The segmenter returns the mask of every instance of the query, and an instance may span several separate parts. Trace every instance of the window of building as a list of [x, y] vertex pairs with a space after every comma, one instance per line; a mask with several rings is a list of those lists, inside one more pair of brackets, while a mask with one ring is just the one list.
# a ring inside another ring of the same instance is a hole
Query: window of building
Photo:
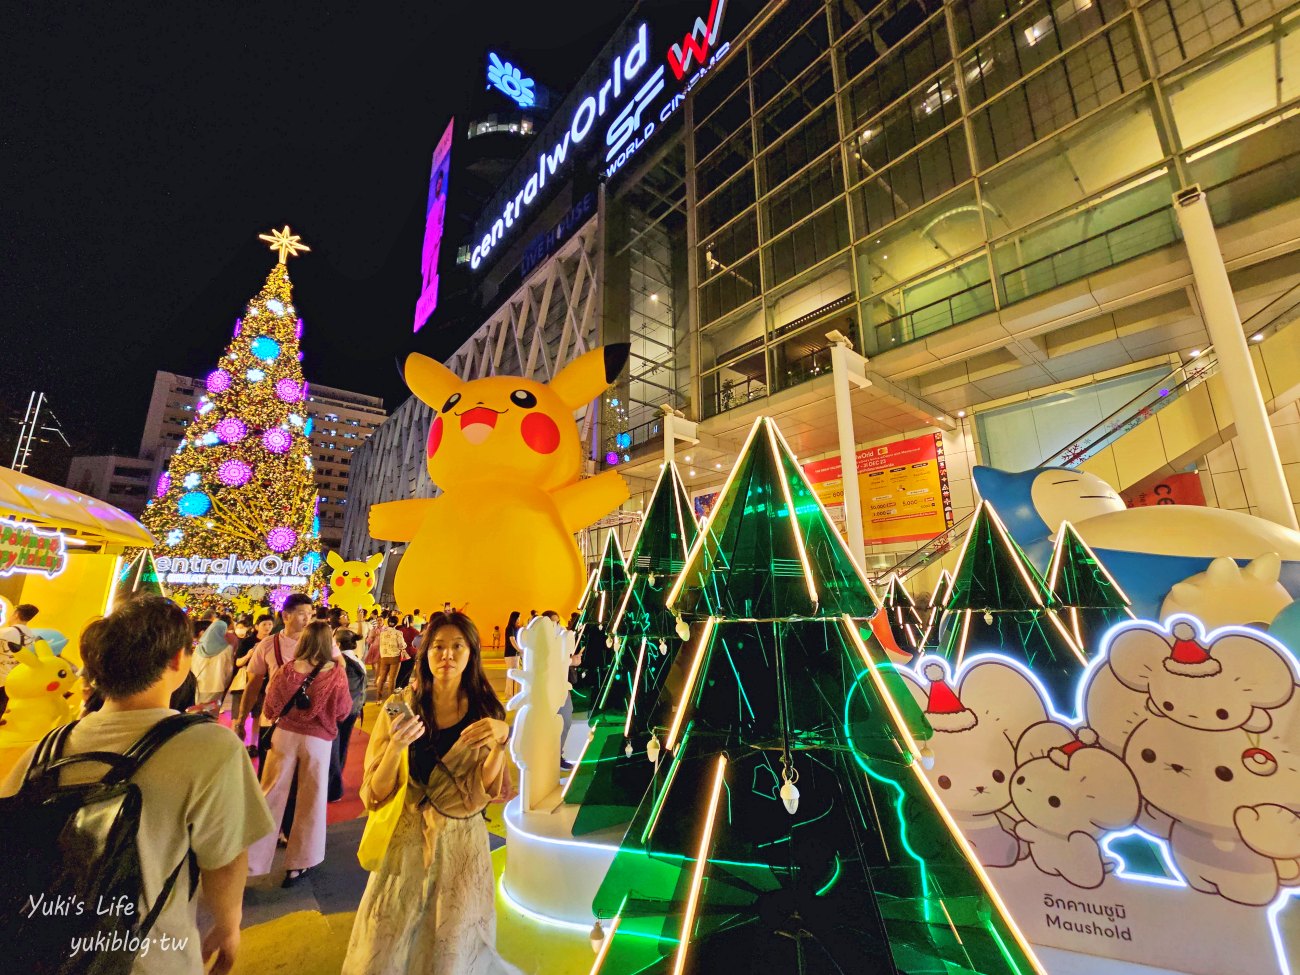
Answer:
[[760, 180], [760, 192], [765, 193], [777, 186], [839, 141], [838, 126], [833, 102], [827, 104], [808, 117], [783, 140], [762, 157], [758, 169]]
[[[952, 59], [944, 18], [936, 17], [901, 45], [901, 49], [885, 59], [880, 56], [905, 37], [896, 31], [879, 32], [874, 12], [871, 20], [860, 27], [841, 49], [846, 77], [853, 79], [844, 93], [846, 124], [855, 129]], [[920, 26], [926, 14], [919, 3], [884, 3], [878, 10], [882, 12], [894, 11], [886, 20], [899, 17], [899, 26], [908, 32]], [[938, 3], [928, 5], [930, 10], [938, 9]]]
[[1204, 53], [1287, 7], [1290, 0], [1153, 0], [1140, 7], [1140, 15], [1145, 23], [1158, 70], [1162, 73]]
[[697, 208], [697, 231], [702, 239], [710, 235], [719, 227], [733, 218], [755, 202], [755, 191], [753, 170], [748, 166], [715, 193], [700, 202]]
[[1130, 21], [1125, 20], [1070, 52], [973, 115], [972, 125], [981, 166], [987, 167], [1050, 135], [1071, 122], [1135, 89], [1143, 83], [1144, 75]]
[[848, 246], [849, 238], [847, 211], [842, 198], [818, 212], [766, 246], [763, 251], [766, 282], [769, 287], [785, 282], [795, 275], [812, 267]]
[[724, 228], [709, 235], [699, 249], [699, 278], [701, 282], [707, 281], [726, 267], [730, 267], [757, 248], [758, 243], [756, 210], [752, 207]]
[[955, 126], [946, 133], [891, 166], [875, 178], [861, 184], [850, 194], [856, 234], [860, 237], [878, 231], [923, 205], [943, 195], [970, 177], [970, 164], [964, 132], [960, 126]]
[[[789, 85], [756, 115], [757, 142], [759, 150], [772, 146], [798, 126], [804, 132], [804, 139], [821, 140], [823, 132], [830, 132], [831, 141], [837, 141], [837, 122], [832, 105], [828, 105], [809, 119], [810, 113], [833, 96], [834, 84], [829, 57], [824, 57], [795, 82]], [[819, 154], [819, 148], [804, 158], [804, 163]], [[809, 125], [819, 118], [821, 125]]]
[[831, 152], [768, 196], [762, 206], [765, 218], [765, 240], [775, 237], [843, 192], [843, 173], [838, 153]]
[[825, 17], [819, 11], [769, 60], [755, 71], [753, 78], [754, 101], [755, 107], [762, 108], [793, 84], [800, 75], [819, 55], [828, 50], [829, 44]]

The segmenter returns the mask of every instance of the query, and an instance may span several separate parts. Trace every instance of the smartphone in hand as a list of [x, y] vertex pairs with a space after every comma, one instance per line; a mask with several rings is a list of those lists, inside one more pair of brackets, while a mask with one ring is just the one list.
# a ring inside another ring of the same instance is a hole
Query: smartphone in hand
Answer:
[[409, 706], [401, 695], [395, 694], [385, 702], [384, 707], [385, 711], [390, 719], [390, 723], [395, 721], [402, 717], [413, 718], [414, 716]]

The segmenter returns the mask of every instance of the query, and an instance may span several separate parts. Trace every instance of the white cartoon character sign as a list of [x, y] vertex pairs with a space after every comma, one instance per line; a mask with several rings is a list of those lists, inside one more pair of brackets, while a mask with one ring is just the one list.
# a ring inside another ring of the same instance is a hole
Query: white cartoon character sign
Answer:
[[926, 773], [1030, 939], [1042, 945], [1199, 975], [1300, 972], [1300, 944], [1289, 945], [1286, 933], [1300, 916], [1300, 724], [1300, 665], [1292, 652], [1262, 631], [1233, 626], [1210, 631], [1195, 617], [1179, 614], [1162, 623], [1138, 620], [1114, 627], [1078, 684], [1075, 715], [1058, 714], [1036, 679], [1018, 663], [996, 655], [972, 657], [950, 675], [947, 664], [929, 657], [900, 672], [935, 730], [922, 753]]
[[959, 680], [950, 680], [946, 663], [931, 656], [920, 663], [924, 680], [902, 667], [899, 671], [935, 733], [926, 745], [924, 772], [985, 866], [1010, 866], [1024, 855], [1006, 811], [1011, 803], [1010, 783], [1016, 763], [1015, 743], [1026, 729], [1048, 718], [1044, 693], [1025, 672], [999, 658], [975, 656], [964, 667]]
[[1134, 776], [1121, 759], [1099, 747], [1096, 733], [1086, 727], [1075, 731], [1057, 722], [1045, 721], [1026, 730], [1017, 745], [1017, 764], [1010, 788], [1017, 821], [1015, 835], [1027, 844], [1034, 863], [1044, 874], [1060, 876], [1076, 887], [1095, 889], [1118, 864], [1103, 855], [1099, 841], [1105, 832], [1128, 828], [1137, 821], [1141, 800]]

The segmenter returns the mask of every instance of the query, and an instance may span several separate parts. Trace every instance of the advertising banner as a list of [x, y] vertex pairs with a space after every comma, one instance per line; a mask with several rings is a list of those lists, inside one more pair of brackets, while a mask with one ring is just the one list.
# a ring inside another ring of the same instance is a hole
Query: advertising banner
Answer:
[[418, 332], [426, 323], [436, 309], [438, 299], [440, 250], [444, 227], [451, 151], [455, 122], [454, 117], [448, 124], [437, 144], [433, 156], [427, 205], [425, 231], [421, 264], [423, 286], [417, 302], [413, 331]]
[[1160, 505], [1189, 505], [1206, 506], [1206, 499], [1199, 474], [1186, 472], [1152, 477], [1143, 481], [1121, 493], [1127, 507], [1132, 508]]
[[[865, 542], [875, 544], [929, 540], [952, 525], [952, 510], [941, 434], [936, 433], [862, 449], [856, 453]], [[837, 456], [807, 463], [802, 467], [818, 496], [827, 507], [843, 506], [844, 495], [840, 460]]]

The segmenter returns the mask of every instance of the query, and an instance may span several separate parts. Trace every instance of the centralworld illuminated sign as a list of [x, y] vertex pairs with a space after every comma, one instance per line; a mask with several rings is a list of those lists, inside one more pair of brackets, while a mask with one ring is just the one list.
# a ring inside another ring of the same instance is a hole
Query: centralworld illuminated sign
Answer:
[[[689, 31], [664, 49], [663, 60], [646, 74], [650, 61], [651, 41], [648, 23], [639, 23], [624, 50], [614, 58], [606, 75], [591, 82], [593, 86], [576, 104], [566, 127], [549, 147], [542, 142], [531, 170], [472, 248], [470, 266], [477, 271], [551, 181], [578, 157], [591, 155], [598, 140], [592, 136], [600, 122], [604, 129], [604, 158], [600, 173], [608, 179], [621, 169], [681, 107], [687, 94], [729, 53], [729, 42], [717, 44], [726, 0], [711, 0], [707, 16], [697, 18]], [[666, 100], [667, 74], [670, 69], [680, 86]]]
[[162, 556], [156, 558], [157, 571], [163, 582], [172, 585], [209, 585], [218, 587], [238, 585], [304, 585], [320, 562], [315, 554], [289, 559], [274, 555], [248, 559], [239, 557], [233, 554], [218, 558]]
[[58, 531], [40, 531], [29, 523], [0, 519], [0, 578], [17, 573], [42, 574], [52, 579], [62, 573], [67, 563], [66, 539]]

